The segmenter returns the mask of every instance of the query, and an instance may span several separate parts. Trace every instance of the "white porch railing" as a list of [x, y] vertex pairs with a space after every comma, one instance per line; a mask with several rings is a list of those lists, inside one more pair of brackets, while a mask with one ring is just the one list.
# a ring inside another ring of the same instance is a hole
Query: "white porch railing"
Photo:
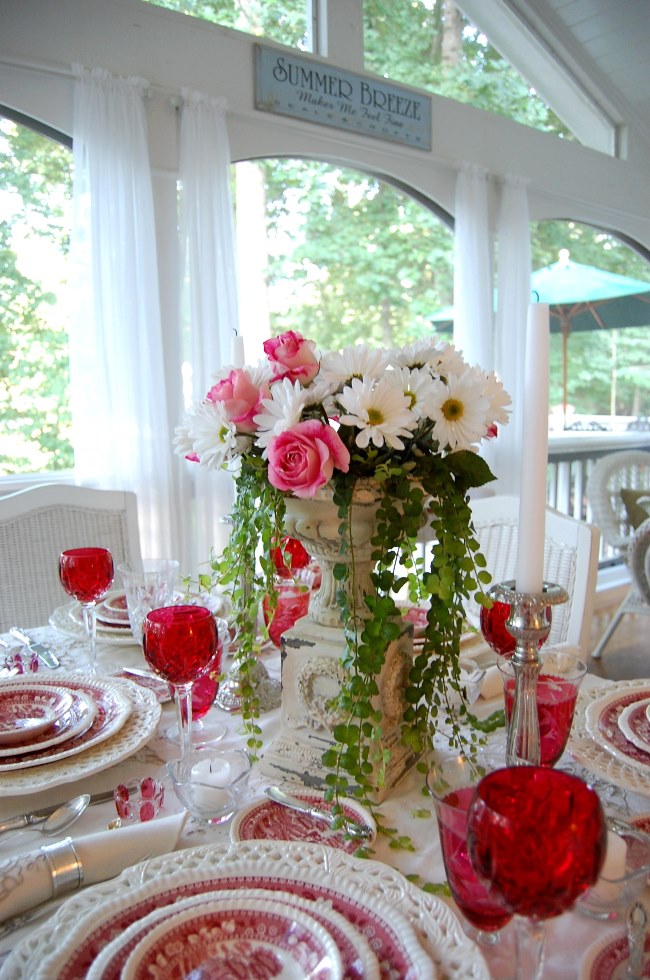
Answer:
[[[549, 456], [547, 498], [549, 505], [562, 512], [583, 520], [592, 521], [593, 517], [586, 495], [587, 480], [596, 460], [608, 454], [626, 449], [639, 449], [650, 451], [650, 429], [640, 428], [638, 430], [612, 431], [563, 431], [549, 435]], [[601, 541], [600, 566], [618, 563], [622, 560], [607, 546]]]

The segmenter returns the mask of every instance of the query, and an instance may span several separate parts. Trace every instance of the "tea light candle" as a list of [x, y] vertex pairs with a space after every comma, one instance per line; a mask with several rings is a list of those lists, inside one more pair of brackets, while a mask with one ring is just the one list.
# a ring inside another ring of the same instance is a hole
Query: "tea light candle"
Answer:
[[231, 358], [232, 366], [237, 369], [243, 368], [246, 362], [245, 361], [244, 340], [242, 334], [235, 334], [233, 337], [231, 347]]
[[217, 757], [209, 759], [201, 760], [192, 767], [191, 774], [192, 781], [199, 782], [207, 786], [212, 786], [221, 788], [226, 787], [230, 784], [232, 777], [231, 765], [227, 760]]
[[607, 847], [605, 859], [599, 878], [591, 890], [590, 894], [601, 902], [615, 902], [619, 896], [620, 888], [620, 880], [625, 876], [626, 870], [627, 844], [621, 836], [610, 830], [607, 834]]
[[541, 594], [543, 582], [548, 448], [549, 370], [549, 304], [537, 303], [529, 305], [527, 329], [524, 384], [523, 431], [524, 443], [522, 453], [516, 586], [518, 592]]

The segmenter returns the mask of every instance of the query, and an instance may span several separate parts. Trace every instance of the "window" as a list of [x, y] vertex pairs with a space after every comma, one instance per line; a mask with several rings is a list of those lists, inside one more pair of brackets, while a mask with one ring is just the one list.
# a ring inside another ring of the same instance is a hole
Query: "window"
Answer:
[[63, 293], [70, 228], [71, 154], [67, 147], [7, 118], [0, 116], [0, 379], [0, 475], [71, 469], [73, 463], [68, 402], [68, 340]]
[[[451, 303], [453, 282], [453, 232], [439, 215], [406, 193], [376, 177], [323, 163], [286, 159], [237, 164], [237, 231], [240, 251], [241, 319], [244, 333], [250, 338], [253, 325], [266, 324], [266, 332], [246, 347], [248, 358], [270, 333], [294, 329], [329, 349], [362, 340], [378, 346], [400, 345], [431, 333], [430, 313], [439, 306]], [[264, 235], [266, 244], [260, 253], [259, 244]]]
[[286, 45], [308, 50], [309, 25], [307, 11], [307, 0], [145, 0], [158, 6], [209, 21], [219, 25], [273, 40]]
[[570, 136], [566, 128], [531, 87], [490, 44], [486, 35], [468, 21], [450, 0], [411, 0], [407, 3], [395, 3], [390, 0], [363, 0], [365, 70], [504, 116], [514, 121], [566, 137]]

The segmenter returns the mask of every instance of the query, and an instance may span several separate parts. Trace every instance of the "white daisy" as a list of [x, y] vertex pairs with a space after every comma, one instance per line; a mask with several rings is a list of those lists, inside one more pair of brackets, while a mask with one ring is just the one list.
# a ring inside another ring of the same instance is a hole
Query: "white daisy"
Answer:
[[449, 376], [446, 383], [442, 381], [434, 381], [431, 417], [433, 424], [432, 435], [442, 450], [472, 449], [486, 433], [486, 419], [489, 402], [483, 391], [483, 385], [470, 368], [458, 376]]
[[264, 411], [254, 416], [254, 421], [258, 428], [255, 438], [256, 444], [265, 450], [263, 456], [272, 438], [280, 434], [299, 422], [308, 397], [307, 390], [303, 388], [299, 381], [292, 382], [287, 377], [271, 385], [271, 398], [265, 398], [261, 401]]
[[404, 395], [399, 375], [386, 375], [377, 381], [363, 381], [357, 378], [353, 378], [350, 385], [345, 387], [338, 397], [339, 402], [347, 414], [342, 414], [339, 421], [341, 425], [352, 426], [360, 430], [354, 439], [359, 448], [366, 448], [370, 441], [379, 449], [385, 444], [395, 449], [401, 450], [406, 448], [400, 437], [409, 437], [417, 424], [417, 419], [409, 406], [409, 399]]
[[341, 351], [328, 352], [322, 356], [318, 379], [326, 384], [333, 384], [337, 387], [350, 382], [353, 378], [371, 380], [380, 378], [389, 365], [386, 351], [372, 348], [362, 344], [348, 346]]
[[423, 338], [401, 348], [395, 349], [392, 353], [396, 362], [400, 367], [411, 368], [423, 367], [431, 363], [436, 363], [441, 351], [449, 345], [434, 336], [429, 338]]
[[190, 412], [185, 415], [184, 424], [176, 430], [175, 452], [180, 455], [196, 455], [200, 463], [210, 469], [217, 469], [222, 467], [237, 455], [237, 440], [236, 427], [227, 417], [223, 404], [205, 399]]
[[[485, 394], [489, 401], [488, 415], [485, 423], [489, 425], [494, 422], [503, 425], [507, 424], [509, 420], [509, 412], [508, 408], [511, 404], [511, 398], [496, 375], [492, 372], [484, 376]], [[475, 369], [480, 372], [480, 368]]]
[[430, 370], [426, 368], [420, 368], [410, 369], [402, 368], [397, 374], [401, 380], [403, 393], [409, 400], [409, 407], [418, 420], [430, 416], [430, 405], [433, 388], [433, 378]]

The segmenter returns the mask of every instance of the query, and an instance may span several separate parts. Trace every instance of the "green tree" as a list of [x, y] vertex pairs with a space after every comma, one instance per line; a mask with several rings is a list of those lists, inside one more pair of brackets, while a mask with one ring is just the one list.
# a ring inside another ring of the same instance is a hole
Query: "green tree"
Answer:
[[[70, 153], [66, 148], [7, 120], [0, 120], [0, 196], [9, 215], [0, 225], [0, 472], [7, 474], [31, 471], [69, 469], [73, 463], [67, 393], [68, 375], [67, 325], [55, 291], [42, 280], [51, 280], [46, 257], [55, 253], [66, 255], [69, 246], [68, 225], [64, 207], [70, 196]], [[50, 252], [42, 250], [43, 243], [50, 246]], [[41, 257], [38, 269], [34, 255]]]

